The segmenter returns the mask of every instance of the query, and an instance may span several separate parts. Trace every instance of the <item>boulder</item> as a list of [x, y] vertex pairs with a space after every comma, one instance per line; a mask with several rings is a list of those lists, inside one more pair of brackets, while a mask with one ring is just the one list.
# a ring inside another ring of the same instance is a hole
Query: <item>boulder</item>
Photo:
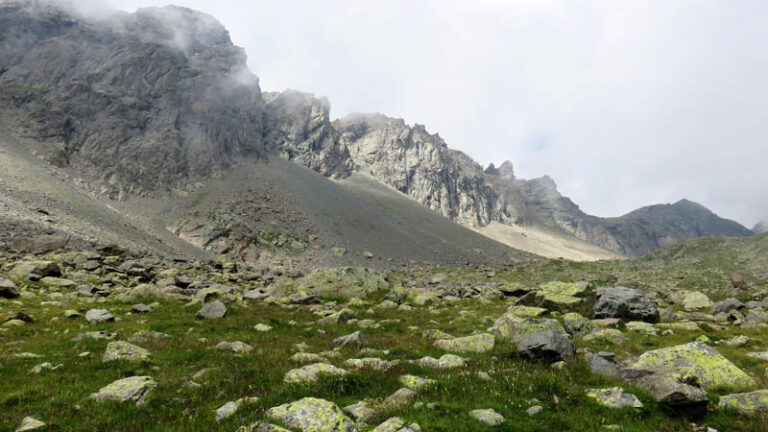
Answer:
[[477, 409], [469, 412], [470, 416], [475, 419], [490, 426], [495, 426], [500, 424], [504, 422], [504, 417], [493, 409]]
[[659, 322], [659, 313], [654, 303], [647, 299], [642, 292], [636, 289], [621, 287], [616, 287], [612, 288], [608, 288], [598, 299], [593, 308], [593, 315], [595, 319], [610, 318], [619, 318], [626, 321], [643, 321], [653, 323]]
[[216, 300], [211, 302], [204, 304], [202, 308], [196, 313], [196, 318], [201, 320], [218, 319], [223, 318], [227, 312], [227, 308], [220, 300]]
[[671, 367], [683, 375], [696, 376], [704, 389], [714, 389], [722, 387], [729, 388], [742, 388], [754, 385], [755, 381], [744, 372], [710, 346], [702, 342], [696, 341], [686, 344], [649, 351], [641, 355], [637, 362], [633, 363], [632, 368], [656, 367]]
[[105, 309], [92, 309], [87, 312], [85, 318], [89, 323], [93, 324], [97, 324], [114, 321], [115, 319], [113, 315], [109, 310]]
[[674, 409], [699, 409], [707, 406], [708, 401], [706, 392], [702, 389], [696, 376], [678, 371], [669, 367], [654, 367], [634, 368], [622, 370], [622, 377], [632, 384], [649, 392], [658, 403]]
[[480, 353], [492, 350], [495, 344], [493, 335], [485, 333], [481, 334], [458, 338], [437, 340], [434, 344], [435, 347], [448, 351], [463, 353]]
[[403, 409], [410, 405], [417, 396], [416, 392], [407, 388], [401, 388], [385, 399], [381, 402], [380, 406], [384, 411]]
[[592, 373], [616, 378], [621, 375], [621, 366], [615, 359], [615, 353], [601, 351], [591, 356], [589, 360], [589, 366]]
[[725, 300], [719, 301], [713, 304], [710, 310], [712, 314], [725, 313], [730, 312], [736, 310], [743, 309], [745, 305], [742, 302], [735, 298], [732, 297]]
[[575, 350], [574, 345], [570, 337], [566, 332], [558, 321], [550, 319], [536, 319], [528, 318], [518, 324], [512, 338], [521, 356], [532, 359], [548, 361], [548, 362], [567, 361], [573, 357]]
[[340, 408], [331, 402], [321, 399], [308, 397], [300, 400], [275, 407], [266, 410], [266, 415], [270, 418], [281, 421], [291, 428], [295, 428], [305, 432], [356, 432], [357, 428], [354, 422], [345, 415]]
[[318, 324], [325, 325], [335, 325], [342, 324], [347, 322], [351, 319], [355, 317], [355, 313], [349, 309], [343, 309], [332, 314], [318, 320]]
[[138, 406], [145, 404], [149, 395], [155, 388], [160, 385], [149, 376], [133, 376], [118, 380], [100, 389], [99, 392], [91, 394], [91, 398], [98, 402], [111, 401], [135, 403]]
[[682, 291], [674, 294], [673, 298], [676, 303], [682, 306], [687, 310], [704, 309], [713, 307], [713, 302], [703, 293], [695, 291]]

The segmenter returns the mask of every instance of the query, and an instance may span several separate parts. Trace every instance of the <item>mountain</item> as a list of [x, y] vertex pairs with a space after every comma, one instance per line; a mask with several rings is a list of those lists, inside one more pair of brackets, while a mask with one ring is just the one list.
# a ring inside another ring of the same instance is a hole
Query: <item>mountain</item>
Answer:
[[[560, 194], [554, 181], [548, 176], [530, 180], [515, 179], [512, 163], [506, 160], [498, 169], [492, 165], [485, 170], [464, 153], [450, 149], [438, 134], [429, 134], [422, 125], [409, 126], [402, 120], [376, 115], [358, 114], [337, 121], [333, 124], [340, 132], [355, 163], [379, 181], [389, 185], [419, 202], [453, 220], [503, 241], [512, 227], [523, 228], [539, 235], [546, 233], [550, 242], [557, 241], [551, 235], [574, 237], [588, 243], [623, 255], [638, 256], [656, 248], [681, 240], [712, 235], [749, 236], [751, 232], [735, 222], [722, 219], [700, 205], [684, 200], [672, 205], [660, 205], [643, 208], [618, 218], [599, 218], [583, 213], [576, 204]], [[498, 226], [493, 231], [485, 228], [492, 225]]]
[[392, 190], [353, 173], [352, 159], [329, 119], [329, 102], [299, 92], [261, 93], [257, 78], [246, 70], [244, 51], [233, 46], [225, 29], [210, 16], [179, 7], [141, 9], [134, 14], [116, 13], [96, 19], [81, 17], [50, 2], [26, 0], [0, 3], [0, 162], [4, 173], [0, 181], [1, 225], [14, 234], [5, 238], [6, 244], [19, 237], [46, 235], [80, 242], [113, 242], [159, 254], [189, 258], [212, 258], [217, 256], [298, 266], [354, 264], [393, 265], [410, 262], [463, 263], [507, 262], [530, 257], [443, 218]]
[[[14, 220], [39, 221], [43, 215], [43, 232], [51, 229], [51, 217], [29, 210], [57, 211], [57, 229], [91, 239], [123, 240], [140, 247], [181, 253], [191, 242], [204, 255], [223, 254], [250, 261], [277, 252], [286, 260], [295, 252], [325, 248], [324, 260], [332, 247], [348, 249], [359, 258], [365, 251], [394, 260], [481, 260], [476, 248], [496, 257], [525, 256], [494, 241], [545, 256], [584, 260], [639, 255], [674, 241], [709, 235], [751, 235], [750, 231], [695, 205], [656, 206], [607, 220], [583, 213], [573, 201], [560, 195], [552, 178], [516, 179], [511, 161], [484, 169], [463, 152], [451, 150], [439, 135], [380, 114], [357, 114], [331, 122], [329, 101], [293, 90], [277, 93], [261, 92], [258, 79], [247, 69], [245, 51], [233, 45], [226, 29], [210, 15], [179, 7], [145, 8], [132, 14], [117, 12], [90, 18], [44, 0], [21, 0], [0, 2], [0, 130], [8, 174], [2, 199]], [[34, 181], [18, 167], [37, 173]], [[425, 213], [414, 202], [434, 211]], [[328, 226], [330, 214], [339, 220]], [[456, 252], [441, 255], [443, 247]], [[346, 210], [340, 214], [331, 202]], [[281, 166], [280, 158], [294, 163]]]

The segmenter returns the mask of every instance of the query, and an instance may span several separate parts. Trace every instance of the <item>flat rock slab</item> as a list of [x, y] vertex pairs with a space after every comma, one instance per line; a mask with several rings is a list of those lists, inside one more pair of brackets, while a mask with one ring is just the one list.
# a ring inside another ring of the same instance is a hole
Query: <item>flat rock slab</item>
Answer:
[[272, 419], [281, 421], [291, 428], [295, 428], [305, 432], [356, 432], [357, 428], [354, 422], [344, 414], [338, 406], [331, 402], [321, 399], [308, 397], [297, 401], [271, 408], [266, 411], [267, 416]]
[[148, 376], [133, 376], [118, 380], [100, 389], [99, 392], [91, 394], [91, 398], [98, 402], [112, 401], [123, 402], [130, 402], [134, 403], [138, 406], [145, 404], [148, 396], [159, 384]]
[[698, 377], [702, 387], [706, 390], [714, 389], [719, 387], [742, 388], [755, 385], [755, 381], [744, 372], [710, 346], [702, 342], [697, 341], [681, 345], [649, 351], [641, 355], [637, 362], [631, 368], [656, 367], [662, 366], [674, 368], [684, 374], [690, 374]]

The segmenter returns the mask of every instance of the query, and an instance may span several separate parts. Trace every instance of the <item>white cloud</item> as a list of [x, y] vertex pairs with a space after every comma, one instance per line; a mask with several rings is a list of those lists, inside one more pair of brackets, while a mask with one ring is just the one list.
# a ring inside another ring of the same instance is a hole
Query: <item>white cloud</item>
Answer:
[[[250, 66], [266, 90], [295, 88], [329, 97], [335, 117], [356, 111], [377, 111], [423, 124], [484, 164], [511, 159], [520, 176], [552, 175], [562, 191], [589, 212], [604, 216], [615, 216], [646, 204], [689, 198], [750, 226], [760, 218], [768, 218], [768, 147], [763, 142], [768, 133], [768, 50], [768, 32], [764, 24], [768, 3], [761, 1], [690, 0], [637, 2], [587, 1], [328, 0], [323, 2], [291, 0], [226, 1], [178, 0], [177, 4], [202, 10], [217, 17], [230, 31], [235, 43], [247, 49]], [[161, 5], [171, 0], [107, 0], [113, 6], [127, 10], [149, 5]]]

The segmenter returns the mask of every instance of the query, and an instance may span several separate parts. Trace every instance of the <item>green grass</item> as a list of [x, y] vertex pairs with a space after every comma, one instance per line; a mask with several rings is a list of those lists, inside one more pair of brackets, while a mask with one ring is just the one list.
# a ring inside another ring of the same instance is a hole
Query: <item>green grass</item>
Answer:
[[[656, 404], [646, 393], [615, 380], [591, 374], [585, 364], [576, 360], [561, 370], [519, 358], [511, 345], [500, 343], [490, 353], [462, 355], [470, 360], [465, 368], [442, 370], [425, 368], [406, 362], [427, 355], [438, 357], [443, 354], [421, 332], [435, 328], [459, 337], [486, 330], [510, 305], [503, 300], [468, 300], [432, 307], [418, 307], [412, 311], [367, 309], [385, 298], [385, 291], [376, 292], [366, 299], [366, 306], [351, 306], [344, 297], [330, 296], [321, 300], [353, 309], [359, 319], [387, 320], [377, 329], [364, 329], [370, 347], [391, 352], [382, 358], [402, 361], [387, 372], [355, 371], [344, 377], [326, 377], [311, 385], [285, 385], [282, 378], [287, 370], [301, 366], [290, 361], [296, 343], [307, 343], [310, 352], [327, 351], [333, 339], [360, 329], [353, 324], [317, 326], [318, 317], [305, 307], [291, 308], [262, 304], [230, 304], [228, 316], [218, 321], [195, 321], [197, 306], [163, 300], [151, 314], [129, 315], [131, 303], [68, 297], [69, 307], [41, 306], [44, 296], [0, 303], [0, 317], [19, 310], [35, 317], [35, 323], [0, 330], [0, 431], [13, 431], [28, 414], [66, 431], [230, 431], [263, 418], [267, 408], [309, 396], [328, 399], [343, 407], [366, 398], [382, 400], [401, 387], [397, 377], [407, 373], [438, 380], [438, 384], [419, 392], [417, 401], [436, 405], [379, 413], [372, 426], [392, 415], [420, 424], [424, 431], [603, 431], [603, 425], [620, 424], [623, 431], [689, 431], [691, 421], [672, 414]], [[388, 276], [394, 287], [409, 281], [426, 282], [437, 273], [446, 274], [450, 283], [471, 285], [494, 281], [516, 281], [531, 285], [552, 280], [590, 280], [622, 265], [553, 262], [548, 266], [536, 263], [519, 270], [497, 270], [489, 279], [487, 271], [458, 268], [442, 268], [420, 273], [395, 273]], [[764, 331], [707, 326], [696, 332], [677, 331], [671, 336], [647, 336], [625, 331], [628, 341], [618, 347], [598, 342], [578, 344], [586, 349], [617, 351], [620, 361], [654, 348], [688, 342], [703, 334], [716, 341], [742, 333], [755, 340], [753, 347], [768, 346], [768, 335]], [[153, 330], [170, 334], [171, 340], [137, 344], [152, 351], [152, 361], [141, 364], [101, 362], [108, 340], [71, 341], [75, 334], [91, 330], [115, 331], [125, 341], [137, 330]], [[93, 402], [88, 396], [116, 379], [133, 375], [150, 375], [161, 384], [145, 406]], [[619, 385], [637, 395], [646, 407], [641, 410], [614, 410], [597, 405], [583, 394], [587, 388]], [[713, 410], [695, 422], [726, 431], [768, 431], [768, 421], [757, 417], [750, 419], [732, 412]], [[719, 351], [758, 380], [760, 389], [768, 386], [764, 373], [765, 363], [745, 356], [753, 348], [717, 346]], [[70, 320], [63, 317], [63, 309], [85, 309], [109, 308], [121, 321], [92, 326], [83, 319]], [[213, 411], [226, 402], [249, 396], [259, 396], [259, 403], [243, 405], [234, 416], [217, 425]], [[501, 426], [487, 427], [468, 416], [469, 410], [492, 407], [507, 419]], [[256, 350], [242, 356], [212, 348], [217, 342], [238, 340], [251, 344]], [[200, 391], [182, 390], [181, 385], [204, 367], [214, 371], [196, 381], [204, 386]], [[33, 376], [28, 369], [46, 360], [64, 367]], [[362, 357], [354, 349], [345, 349], [333, 363], [340, 367], [344, 359]], [[44, 355], [39, 359], [22, 359], [13, 356], [23, 351]], [[252, 329], [257, 322], [273, 326], [273, 331], [261, 333]], [[534, 404], [544, 407], [541, 413], [530, 417], [525, 411]], [[476, 373], [490, 373], [491, 381], [481, 380]], [[639, 278], [643, 275], [626, 273], [622, 278]], [[90, 357], [78, 357], [87, 350]]]

